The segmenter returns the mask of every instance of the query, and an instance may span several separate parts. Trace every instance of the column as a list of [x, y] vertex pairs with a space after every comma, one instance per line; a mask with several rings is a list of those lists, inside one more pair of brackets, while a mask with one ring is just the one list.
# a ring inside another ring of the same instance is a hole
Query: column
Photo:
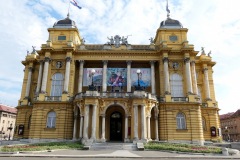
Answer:
[[198, 95], [197, 79], [196, 75], [195, 62], [196, 61], [191, 61], [191, 67], [192, 75], [193, 89], [193, 93], [197, 95]]
[[40, 88], [42, 77], [43, 72], [42, 74], [43, 66], [43, 61], [41, 61], [43, 60], [39, 61], [40, 65], [39, 68], [38, 79], [37, 84], [36, 93], [37, 95], [40, 91]]
[[168, 61], [168, 58], [166, 57], [163, 58], [164, 68], [164, 75], [165, 89], [165, 94], [170, 94], [170, 90], [169, 77]]
[[74, 122], [73, 135], [73, 140], [76, 140], [76, 133], [77, 129], [76, 131], [77, 125], [77, 114], [75, 114], [74, 117]]
[[208, 68], [205, 68], [203, 69], [204, 73], [204, 78], [205, 88], [205, 92], [206, 100], [211, 100], [210, 95], [209, 79], [208, 76]]
[[143, 105], [141, 105], [141, 139], [144, 140], [146, 139], [146, 121], [145, 110], [145, 106]]
[[138, 105], [134, 105], [134, 140], [138, 140]]
[[70, 67], [71, 57], [66, 57], [66, 65], [65, 76], [64, 85], [64, 89], [63, 93], [68, 93], [69, 80], [70, 74]]
[[126, 61], [127, 63], [127, 92], [131, 92], [131, 62], [133, 61]]
[[155, 135], [156, 139], [154, 140], [158, 141], [159, 140], [158, 133], [158, 117], [156, 115], [155, 120]]
[[84, 121], [84, 125], [83, 136], [84, 140], [88, 140], [88, 130], [89, 116], [89, 105], [85, 105]]
[[125, 140], [129, 139], [128, 138], [128, 116], [125, 116]]
[[185, 73], [186, 77], [187, 89], [188, 93], [191, 93], [189, 94], [193, 93], [192, 88], [192, 80], [191, 76], [190, 63], [190, 59], [189, 58], [185, 58], [184, 60], [185, 64]]
[[104, 60], [103, 63], [103, 74], [102, 87], [102, 92], [106, 92], [107, 90], [107, 65], [108, 61], [106, 60]]
[[78, 93], [81, 93], [82, 92], [83, 78], [83, 70], [84, 60], [79, 60], [80, 65], [79, 66], [79, 72], [78, 85]]
[[80, 115], [80, 125], [79, 134], [79, 138], [80, 140], [83, 136], [82, 134], [83, 128], [83, 117], [84, 116]]
[[45, 61], [44, 65], [44, 68], [42, 82], [41, 93], [46, 93], [47, 80], [48, 76], [48, 71], [50, 59], [49, 57], [45, 57], [44, 63]]
[[102, 135], [101, 140], [105, 141], [105, 115], [102, 115]]
[[92, 121], [92, 130], [91, 139], [94, 140], [96, 139], [96, 111], [97, 105], [93, 105]]
[[151, 84], [152, 94], [156, 94], [155, 78], [155, 64], [154, 66], [155, 62], [156, 61], [150, 61], [151, 67]]
[[30, 88], [31, 82], [32, 72], [33, 68], [31, 67], [29, 67], [28, 70], [28, 76], [26, 88], [25, 97], [28, 98], [29, 96]]
[[148, 116], [147, 119], [147, 125], [148, 123], [147, 128], [147, 137], [150, 141], [151, 137], [151, 133], [150, 120], [150, 116]]

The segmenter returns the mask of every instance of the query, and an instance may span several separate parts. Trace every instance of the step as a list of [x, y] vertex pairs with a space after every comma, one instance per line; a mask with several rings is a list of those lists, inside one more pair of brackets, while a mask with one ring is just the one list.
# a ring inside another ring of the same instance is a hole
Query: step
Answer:
[[95, 143], [91, 145], [90, 150], [137, 150], [136, 144], [130, 143], [111, 143], [108, 142], [104, 143]]

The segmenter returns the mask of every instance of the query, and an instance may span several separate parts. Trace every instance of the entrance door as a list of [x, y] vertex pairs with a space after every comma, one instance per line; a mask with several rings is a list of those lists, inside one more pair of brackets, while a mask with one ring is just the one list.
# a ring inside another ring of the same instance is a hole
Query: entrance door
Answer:
[[110, 140], [113, 141], [122, 141], [122, 117], [121, 113], [117, 112], [113, 112], [111, 115], [110, 120]]

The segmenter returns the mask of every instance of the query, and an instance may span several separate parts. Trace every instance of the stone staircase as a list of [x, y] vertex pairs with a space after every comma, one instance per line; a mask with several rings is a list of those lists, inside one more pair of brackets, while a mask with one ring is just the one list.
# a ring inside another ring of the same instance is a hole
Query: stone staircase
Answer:
[[92, 150], [137, 150], [137, 145], [132, 143], [128, 143], [112, 142], [106, 142], [104, 143], [93, 143], [89, 149]]

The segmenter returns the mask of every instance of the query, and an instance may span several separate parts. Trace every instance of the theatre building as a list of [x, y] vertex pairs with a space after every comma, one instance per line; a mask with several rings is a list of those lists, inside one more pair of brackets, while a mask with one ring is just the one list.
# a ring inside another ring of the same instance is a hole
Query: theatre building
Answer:
[[21, 96], [17, 107], [18, 111], [16, 124], [17, 128], [15, 139], [28, 139], [32, 141], [57, 140], [78, 140], [84, 143], [105, 142], [117, 141], [122, 142], [139, 142], [157, 141], [180, 142], [202, 144], [206, 141], [219, 141], [221, 137], [219, 118], [219, 110], [215, 96], [212, 67], [216, 64], [209, 55], [205, 54], [204, 48], [199, 52], [195, 50], [193, 45], [189, 43], [187, 35], [188, 29], [183, 27], [179, 20], [173, 20], [168, 16], [166, 20], [162, 21], [156, 31], [155, 38], [150, 38], [150, 43], [145, 45], [131, 44], [126, 36], [118, 35], [109, 35], [104, 44], [86, 44], [79, 31], [74, 21], [67, 16], [67, 18], [57, 21], [52, 28], [48, 28], [49, 36], [46, 44], [42, 44], [40, 51], [33, 48], [32, 53], [27, 55], [22, 63], [25, 67]]

